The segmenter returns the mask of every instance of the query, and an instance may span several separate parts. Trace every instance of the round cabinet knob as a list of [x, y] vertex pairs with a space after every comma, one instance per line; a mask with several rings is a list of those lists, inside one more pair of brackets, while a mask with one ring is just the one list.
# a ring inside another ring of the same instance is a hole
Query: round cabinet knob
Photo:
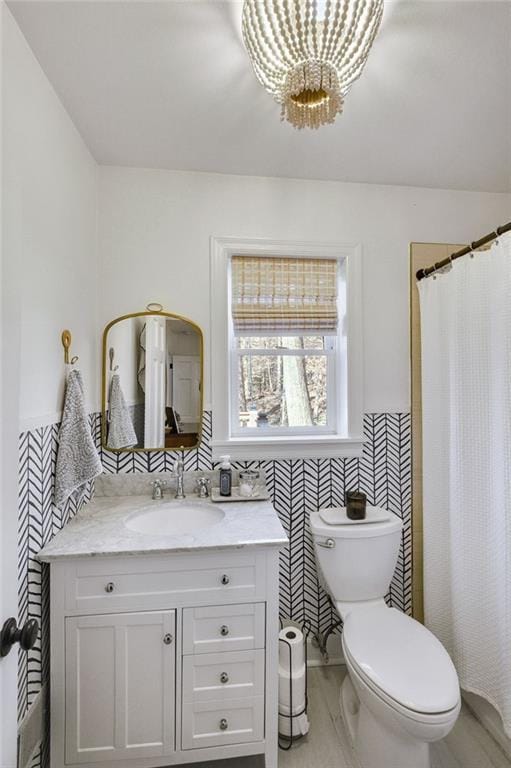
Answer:
[[222, 585], [226, 585], [229, 584], [230, 580], [229, 576], [225, 574], [223, 576], [222, 574], [221, 581]]
[[113, 582], [108, 582], [105, 587], [105, 591], [108, 593], [112, 593], [114, 591], [115, 585]]
[[227, 673], [226, 672], [222, 672], [220, 676], [220, 679], [221, 683], [225, 684], [225, 683], [229, 682], [229, 677]]
[[172, 643], [173, 638], [172, 634], [168, 633], [166, 635], [165, 633], [163, 640], [164, 644], [169, 645]]
[[220, 634], [225, 637], [226, 636], [229, 634], [229, 627], [226, 625], [222, 625], [220, 629]]
[[223, 718], [222, 717], [219, 724], [220, 730], [227, 730], [228, 728], [228, 723], [227, 719]]
[[22, 628], [18, 628], [16, 619], [12, 617], [6, 620], [2, 628], [0, 635], [0, 656], [3, 657], [7, 655], [15, 643], [19, 642], [22, 649], [26, 651], [30, 650], [35, 646], [39, 631], [39, 625], [37, 620], [31, 619], [24, 624]]

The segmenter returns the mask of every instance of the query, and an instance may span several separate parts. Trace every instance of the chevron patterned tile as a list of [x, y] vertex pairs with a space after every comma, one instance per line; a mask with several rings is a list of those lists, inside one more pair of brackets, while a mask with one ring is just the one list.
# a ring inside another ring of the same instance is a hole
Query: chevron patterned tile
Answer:
[[198, 452], [197, 448], [195, 448], [184, 452], [184, 459], [185, 471], [197, 471], [199, 468], [199, 459]]
[[341, 458], [337, 458], [329, 460], [331, 480], [331, 494], [332, 506], [344, 506], [345, 496], [345, 460]]
[[[316, 509], [344, 504], [345, 489], [360, 489], [367, 493], [369, 501], [388, 508], [402, 517], [404, 524], [402, 544], [395, 574], [387, 600], [404, 611], [411, 611], [412, 573], [411, 523], [411, 421], [408, 413], [365, 414], [364, 431], [367, 440], [361, 458], [240, 462], [235, 467], [259, 467], [264, 473], [271, 499], [290, 541], [280, 554], [280, 615], [302, 622], [308, 618], [315, 630], [326, 631], [338, 617], [318, 580], [309, 521], [309, 513]], [[42, 619], [42, 637], [32, 654], [19, 656], [19, 715], [23, 716], [32, 698], [40, 688], [41, 678], [48, 675], [47, 634], [49, 603], [47, 574], [34, 559], [37, 550], [75, 514], [79, 506], [74, 500], [61, 513], [51, 507], [59, 424], [22, 434], [19, 443], [19, 517], [18, 534], [19, 616], [36, 615]], [[101, 450], [104, 472], [111, 473], [172, 471], [178, 452], [132, 453], [117, 453]], [[185, 470], [212, 469], [211, 447], [212, 411], [204, 411], [202, 439], [198, 448], [185, 454]], [[91, 414], [91, 432], [99, 448], [101, 440], [101, 414]], [[94, 492], [91, 485], [83, 498], [88, 500]]]
[[[47, 639], [49, 608], [48, 576], [36, 558], [38, 551], [76, 512], [81, 504], [75, 499], [71, 499], [62, 512], [53, 506], [53, 496], [59, 425], [52, 425], [22, 433], [19, 440], [18, 525], [18, 574], [19, 578], [18, 597], [18, 622], [23, 623], [29, 618], [37, 618], [42, 628], [34, 649], [26, 653], [19, 653], [18, 715], [21, 719], [41, 686], [48, 652]], [[82, 502], [91, 497], [91, 488], [86, 488]]]
[[303, 460], [304, 484], [304, 503], [305, 521], [302, 548], [302, 553], [304, 574], [304, 618], [309, 620], [314, 631], [318, 631], [320, 623], [320, 606], [322, 594], [317, 575], [313, 542], [309, 521], [310, 513], [322, 507], [330, 506], [331, 492], [330, 470], [327, 461], [317, 460]]
[[43, 760], [43, 755], [42, 748], [39, 748], [33, 755], [28, 768], [41, 768], [42, 765], [44, 765]]
[[179, 457], [179, 451], [165, 451], [163, 455], [164, 457], [164, 471], [169, 472], [173, 472], [175, 468], [176, 462]]
[[[104, 472], [113, 474], [120, 473], [130, 473], [135, 471], [135, 458], [133, 458], [139, 454], [128, 452], [121, 452], [119, 453], [102, 449], [101, 458]], [[137, 471], [144, 471], [146, 470], [140, 469]]]
[[212, 415], [211, 411], [203, 411], [202, 433], [201, 438], [197, 451], [198, 469], [201, 470], [209, 470], [212, 466], [212, 451], [211, 447], [212, 433]]
[[359, 490], [363, 490], [362, 485], [362, 480], [360, 470], [360, 460], [357, 458], [344, 459], [344, 491], [361, 489]]

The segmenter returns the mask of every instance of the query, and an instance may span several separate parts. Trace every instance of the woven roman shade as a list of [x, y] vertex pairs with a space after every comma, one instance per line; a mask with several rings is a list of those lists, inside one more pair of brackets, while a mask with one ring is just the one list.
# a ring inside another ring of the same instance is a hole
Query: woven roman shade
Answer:
[[292, 258], [245, 256], [233, 256], [231, 273], [233, 326], [236, 332], [259, 334], [263, 332], [319, 332], [323, 334], [335, 332], [337, 328], [337, 261], [333, 259]]

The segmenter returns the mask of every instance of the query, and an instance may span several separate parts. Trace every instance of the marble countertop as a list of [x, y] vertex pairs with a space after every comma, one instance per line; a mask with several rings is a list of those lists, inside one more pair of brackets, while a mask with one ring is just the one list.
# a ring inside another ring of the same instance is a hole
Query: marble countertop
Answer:
[[[171, 492], [163, 501], [152, 501], [146, 490], [148, 485], [124, 483], [119, 479], [119, 486], [113, 492], [111, 485], [104, 489], [106, 495], [97, 495], [93, 501], [85, 505], [77, 514], [38, 554], [39, 561], [50, 562], [64, 558], [96, 556], [161, 554], [197, 550], [211, 550], [252, 546], [272, 546], [282, 548], [287, 542], [287, 536], [271, 503], [267, 501], [253, 501], [214, 503], [209, 500], [198, 500], [195, 495], [189, 494], [184, 502], [175, 501]], [[224, 513], [223, 519], [213, 525], [197, 529], [192, 533], [167, 534], [139, 533], [126, 526], [126, 521], [142, 510], [151, 510], [165, 504], [169, 515], [175, 513], [172, 506], [176, 505], [175, 514], [186, 516], [186, 505], [196, 504], [211, 505]], [[143, 486], [145, 494], [139, 493]]]

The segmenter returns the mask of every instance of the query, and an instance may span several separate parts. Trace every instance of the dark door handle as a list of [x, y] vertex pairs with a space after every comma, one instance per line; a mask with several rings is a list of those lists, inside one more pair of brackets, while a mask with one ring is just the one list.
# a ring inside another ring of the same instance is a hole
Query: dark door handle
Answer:
[[9, 653], [13, 645], [18, 642], [23, 650], [28, 651], [34, 647], [39, 633], [39, 625], [37, 619], [28, 619], [21, 629], [17, 627], [16, 618], [10, 617], [4, 624], [0, 633], [0, 656], [3, 657]]

